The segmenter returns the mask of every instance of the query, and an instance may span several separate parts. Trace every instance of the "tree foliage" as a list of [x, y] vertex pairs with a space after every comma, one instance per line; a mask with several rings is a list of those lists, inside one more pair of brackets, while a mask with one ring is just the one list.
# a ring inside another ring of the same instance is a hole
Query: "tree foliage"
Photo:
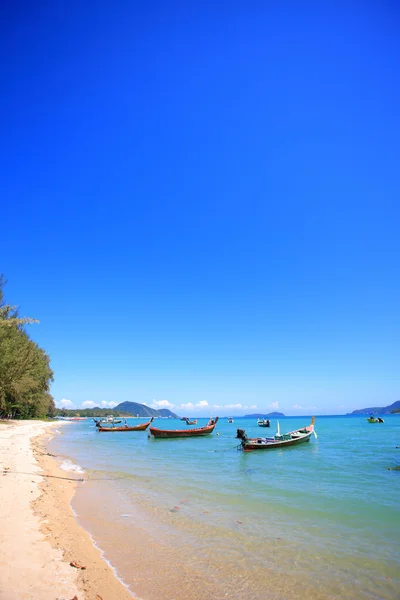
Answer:
[[108, 416], [121, 417], [132, 417], [132, 414], [126, 412], [113, 409], [107, 408], [77, 409], [56, 408], [55, 416], [68, 417], [104, 417]]
[[27, 324], [39, 322], [33, 319], [19, 316], [18, 307], [4, 303], [4, 294], [3, 290], [6, 283], [4, 277], [0, 275], [0, 418], [35, 418], [55, 415], [55, 407], [53, 399], [49, 392], [51, 383], [53, 379], [53, 373], [50, 366], [50, 360], [46, 352], [30, 339], [24, 327]]

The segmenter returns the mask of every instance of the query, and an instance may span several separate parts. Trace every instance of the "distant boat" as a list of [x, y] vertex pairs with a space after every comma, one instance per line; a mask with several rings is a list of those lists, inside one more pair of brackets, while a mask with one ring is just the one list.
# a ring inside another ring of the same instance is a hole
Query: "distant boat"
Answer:
[[313, 433], [316, 436], [314, 429], [315, 417], [312, 417], [311, 424], [303, 428], [284, 434], [280, 434], [279, 421], [277, 423], [277, 433], [274, 437], [264, 438], [248, 438], [244, 429], [237, 429], [237, 438], [241, 439], [241, 443], [242, 449], [246, 452], [256, 450], [265, 450], [275, 448], [279, 448], [291, 446], [310, 441], [310, 438]]
[[108, 418], [101, 419], [101, 418], [97, 420], [95, 419], [93, 419], [96, 425], [96, 427], [100, 427], [102, 423], [108, 423], [117, 424], [122, 423], [122, 419], [117, 419], [113, 417], [106, 417]]
[[197, 419], [189, 420], [190, 419], [185, 419], [187, 424], [188, 425], [192, 425], [197, 424]]
[[258, 419], [257, 424], [261, 427], [270, 427], [270, 421], [267, 419]]
[[115, 417], [113, 415], [109, 415], [104, 419], [102, 420], [106, 422], [119, 423], [123, 421], [120, 418], [119, 420]]
[[150, 427], [150, 433], [156, 438], [181, 438], [203, 436], [208, 435], [212, 433], [218, 421], [219, 417], [214, 418], [216, 419], [210, 419], [210, 420], [205, 427], [187, 429], [164, 430], [152, 427]]
[[228, 417], [228, 423], [234, 423], [234, 421], [233, 417]]
[[148, 422], [135, 426], [128, 426], [125, 421], [125, 425], [120, 427], [111, 426], [109, 427], [105, 427], [99, 426], [98, 429], [101, 432], [117, 432], [138, 431], [142, 431], [146, 430], [149, 425], [151, 424], [154, 419], [154, 417], [152, 417]]
[[379, 417], [375, 417], [372, 415], [370, 415], [367, 419], [368, 422], [371, 423], [384, 423], [384, 421], [383, 419]]

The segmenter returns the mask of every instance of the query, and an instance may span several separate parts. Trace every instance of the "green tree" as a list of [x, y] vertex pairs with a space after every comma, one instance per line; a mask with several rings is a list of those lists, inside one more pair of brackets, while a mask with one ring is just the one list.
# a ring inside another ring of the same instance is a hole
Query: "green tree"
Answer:
[[0, 280], [0, 417], [11, 418], [30, 418], [50, 416], [55, 413], [54, 401], [49, 392], [53, 376], [48, 355], [33, 341], [29, 337], [24, 328], [26, 324], [37, 322], [36, 320], [24, 317], [19, 317], [18, 307], [4, 303], [4, 291], [5, 279], [1, 275]]

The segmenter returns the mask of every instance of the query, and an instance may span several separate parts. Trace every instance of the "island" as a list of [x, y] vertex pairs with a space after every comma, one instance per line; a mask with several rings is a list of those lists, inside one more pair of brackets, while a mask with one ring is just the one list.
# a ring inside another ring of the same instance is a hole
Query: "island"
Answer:
[[139, 403], [126, 401], [119, 404], [115, 407], [113, 409], [96, 407], [84, 409], [72, 409], [60, 408], [55, 411], [56, 416], [69, 417], [103, 417], [107, 416], [122, 417], [148, 417], [179, 418], [176, 414], [167, 409], [162, 409], [156, 410]]
[[383, 414], [400, 413], [400, 401], [397, 401], [392, 404], [385, 407], [372, 407], [354, 410], [353, 412], [346, 414], [351, 415], [374, 414]]
[[266, 414], [262, 413], [258, 413], [246, 415], [244, 415], [244, 418], [257, 418], [255, 419], [262, 418], [279, 418], [284, 417], [286, 416], [282, 413], [278, 412], [273, 412]]

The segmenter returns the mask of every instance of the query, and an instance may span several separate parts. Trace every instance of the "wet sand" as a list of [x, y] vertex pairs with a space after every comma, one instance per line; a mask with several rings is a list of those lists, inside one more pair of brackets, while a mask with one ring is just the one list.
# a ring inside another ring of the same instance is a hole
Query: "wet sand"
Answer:
[[60, 469], [55, 457], [49, 454], [44, 445], [54, 433], [54, 426], [74, 426], [68, 423], [31, 421], [0, 423], [0, 500], [2, 519], [0, 538], [0, 600], [93, 600], [132, 600], [133, 595], [117, 578], [113, 570], [103, 558], [100, 551], [95, 547], [89, 534], [78, 525], [70, 504], [77, 485], [86, 485], [80, 481], [84, 476], [68, 473]]

